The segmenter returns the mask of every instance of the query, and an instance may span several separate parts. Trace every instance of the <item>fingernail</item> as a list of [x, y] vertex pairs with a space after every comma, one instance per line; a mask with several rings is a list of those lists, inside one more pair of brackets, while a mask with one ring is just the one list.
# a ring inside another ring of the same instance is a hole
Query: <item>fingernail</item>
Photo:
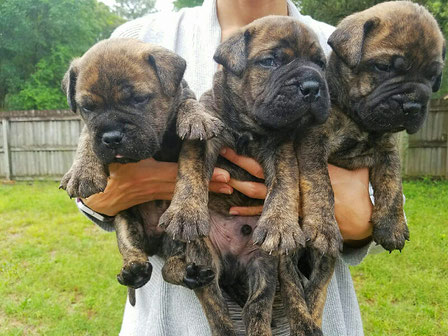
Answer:
[[221, 148], [220, 154], [225, 154], [227, 151], [226, 147], [225, 149], [224, 147], [222, 150]]
[[220, 182], [224, 182], [224, 183], [228, 182], [228, 180], [226, 176], [224, 175], [217, 175], [216, 177], [216, 181]]
[[232, 194], [232, 190], [230, 188], [224, 187], [220, 189], [219, 188], [219, 192], [224, 194], [228, 194], [228, 195]]
[[239, 215], [239, 212], [236, 210], [230, 210], [229, 213], [231, 215]]

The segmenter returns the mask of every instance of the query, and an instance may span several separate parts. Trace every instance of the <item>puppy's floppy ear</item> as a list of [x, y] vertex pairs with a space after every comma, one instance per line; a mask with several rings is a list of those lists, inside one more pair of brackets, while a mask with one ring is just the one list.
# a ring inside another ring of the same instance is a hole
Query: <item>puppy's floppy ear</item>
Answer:
[[[437, 92], [440, 88], [442, 80], [442, 77], [443, 71], [436, 79], [432, 87], [432, 91], [435, 92]], [[444, 43], [442, 53], [442, 59], [445, 60], [446, 56], [446, 41], [444, 41]]]
[[72, 61], [68, 70], [65, 74], [61, 83], [62, 89], [66, 95], [68, 104], [72, 112], [76, 113], [77, 105], [76, 107], [75, 95], [76, 91], [75, 90], [78, 72], [77, 65], [80, 59], [76, 59]]
[[146, 55], [147, 62], [152, 66], [156, 73], [164, 93], [169, 96], [173, 97], [176, 93], [182, 80], [186, 67], [186, 61], [181, 57], [173, 52], [163, 48], [152, 48]]
[[240, 77], [247, 64], [247, 43], [250, 37], [250, 33], [247, 29], [246, 31], [238, 33], [232, 36], [228, 39], [219, 45], [214, 55], [214, 60], [232, 73]]
[[380, 22], [380, 19], [376, 17], [368, 19], [367, 21], [363, 20], [355, 20], [348, 17], [342, 21], [335, 31], [331, 35], [328, 40], [328, 43], [339, 58], [341, 58], [344, 63], [351, 68], [356, 67], [360, 62], [362, 58], [364, 44], [367, 36]]

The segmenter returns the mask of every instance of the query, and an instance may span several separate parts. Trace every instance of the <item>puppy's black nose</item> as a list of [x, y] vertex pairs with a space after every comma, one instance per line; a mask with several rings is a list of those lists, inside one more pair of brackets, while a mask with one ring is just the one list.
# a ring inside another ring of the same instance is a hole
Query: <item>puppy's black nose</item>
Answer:
[[110, 148], [116, 148], [121, 144], [123, 137], [123, 133], [122, 133], [119, 131], [111, 131], [103, 134], [102, 139], [103, 144]]
[[414, 102], [408, 102], [403, 104], [403, 109], [405, 116], [412, 116], [416, 115], [421, 112], [422, 108], [422, 104]]
[[303, 95], [303, 97], [304, 101], [310, 103], [316, 101], [320, 95], [320, 86], [318, 82], [310, 80], [304, 82], [299, 85], [300, 90]]

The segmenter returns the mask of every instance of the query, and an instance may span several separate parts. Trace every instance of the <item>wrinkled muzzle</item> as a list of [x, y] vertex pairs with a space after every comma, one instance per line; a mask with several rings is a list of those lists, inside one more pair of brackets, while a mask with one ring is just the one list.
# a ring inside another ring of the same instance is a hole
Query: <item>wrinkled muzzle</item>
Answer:
[[257, 123], [265, 127], [273, 129], [295, 129], [312, 124], [319, 124], [325, 122], [329, 114], [329, 94], [327, 84], [323, 73], [314, 63], [293, 61], [291, 63], [272, 73], [263, 92], [255, 102], [253, 109], [253, 114]]
[[405, 129], [409, 134], [417, 132], [422, 125], [427, 115], [428, 105], [431, 93], [431, 88], [425, 84], [417, 83], [405, 83], [394, 88], [386, 87], [380, 87], [364, 100], [360, 102], [359, 106], [355, 107], [355, 112], [366, 130], [382, 133], [387, 132], [397, 132]]

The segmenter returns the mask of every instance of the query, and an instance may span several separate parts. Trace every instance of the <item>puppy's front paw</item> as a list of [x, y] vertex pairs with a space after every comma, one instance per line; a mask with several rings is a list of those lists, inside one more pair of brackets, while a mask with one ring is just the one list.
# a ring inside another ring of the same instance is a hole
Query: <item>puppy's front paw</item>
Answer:
[[224, 127], [224, 123], [219, 119], [210, 115], [206, 112], [201, 111], [184, 117], [179, 120], [178, 119], [177, 132], [181, 139], [196, 140], [206, 140], [210, 139], [219, 135]]
[[260, 246], [264, 250], [269, 253], [278, 252], [281, 254], [288, 253], [305, 246], [305, 237], [299, 225], [298, 221], [291, 218], [283, 218], [280, 216], [262, 216], [258, 222], [253, 234], [253, 238], [254, 243]]
[[175, 239], [188, 242], [196, 239], [202, 236], [208, 235], [209, 231], [209, 214], [207, 208], [202, 209], [198, 206], [190, 206], [190, 203], [184, 203], [184, 205], [179, 205], [174, 202], [172, 202], [169, 207], [161, 217], [159, 221], [159, 226], [165, 229], [165, 232]]
[[372, 219], [373, 227], [373, 240], [384, 248], [389, 251], [398, 250], [402, 250], [405, 244], [406, 240], [409, 240], [409, 230], [406, 223], [404, 216], [405, 215], [396, 217], [392, 216], [385, 216], [379, 219], [375, 219], [374, 215]]
[[197, 265], [194, 263], [192, 263], [186, 266], [186, 274], [183, 280], [185, 286], [191, 289], [194, 289], [205, 286], [209, 284], [214, 280], [215, 276], [215, 272], [209, 267], [201, 265]]
[[102, 166], [90, 166], [88, 165], [83, 167], [80, 165], [74, 164], [68, 172], [64, 176], [61, 181], [59, 188], [66, 190], [70, 197], [77, 197], [86, 198], [94, 194], [104, 191], [107, 183], [107, 176]]
[[133, 261], [128, 264], [124, 265], [121, 271], [117, 276], [117, 279], [120, 284], [136, 289], [141, 287], [147, 283], [150, 280], [152, 272], [152, 265], [147, 261], [143, 263]]
[[307, 245], [315, 249], [321, 256], [325, 255], [331, 257], [337, 257], [342, 250], [343, 244], [343, 240], [339, 228], [335, 219], [322, 217], [321, 218], [308, 216], [303, 219], [302, 228], [307, 239]]

